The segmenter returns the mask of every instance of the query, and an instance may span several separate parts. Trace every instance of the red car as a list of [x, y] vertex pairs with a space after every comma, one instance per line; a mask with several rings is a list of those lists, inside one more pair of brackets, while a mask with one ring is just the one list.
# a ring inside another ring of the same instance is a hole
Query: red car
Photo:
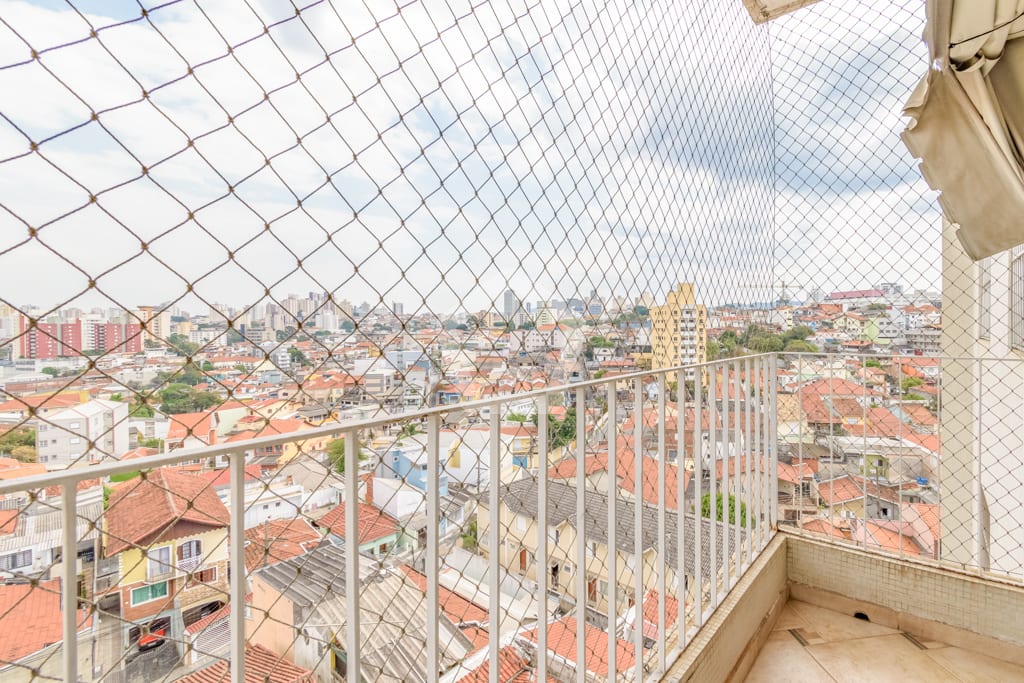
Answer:
[[162, 626], [140, 635], [138, 642], [138, 649], [141, 651], [157, 647], [165, 642], [168, 626]]

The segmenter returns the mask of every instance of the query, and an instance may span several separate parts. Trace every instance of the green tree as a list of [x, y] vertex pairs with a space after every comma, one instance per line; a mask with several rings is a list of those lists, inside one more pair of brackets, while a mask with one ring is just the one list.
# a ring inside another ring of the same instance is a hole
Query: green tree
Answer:
[[36, 439], [36, 433], [34, 429], [27, 427], [15, 427], [7, 430], [0, 435], [0, 452], [7, 453], [12, 453], [14, 449], [20, 446], [31, 446], [34, 450]]
[[880, 368], [882, 367], [880, 361], [874, 358], [871, 358], [865, 361], [865, 367]]
[[[346, 469], [345, 460], [346, 442], [345, 438], [340, 438], [332, 441], [328, 444], [326, 450], [329, 460], [336, 471], [340, 474], [344, 474]], [[360, 462], [365, 461], [367, 457], [363, 452], [361, 448], [357, 448], [357, 460]]]
[[751, 350], [760, 353], [770, 353], [782, 351], [784, 347], [784, 343], [778, 335], [763, 333], [755, 337], [751, 337], [746, 345]]
[[59, 369], [52, 367], [49, 366], [42, 368], [41, 373], [49, 375], [52, 377], [56, 377], [59, 373]]
[[911, 389], [915, 387], [920, 386], [924, 384], [923, 380], [917, 377], [905, 377], [901, 382], [901, 391], [905, 394]]
[[171, 383], [160, 392], [160, 398], [161, 402], [160, 411], [166, 414], [177, 414], [204, 411], [220, 403], [221, 399], [218, 395], [207, 391], [196, 391], [193, 387], [183, 383]]
[[[130, 404], [129, 413], [130, 417], [146, 418], [154, 416], [153, 408], [141, 398]], [[148, 400], [148, 396], [144, 397]]]
[[108, 400], [115, 402], [123, 402], [124, 398], [121, 392], [117, 392], [110, 395]]
[[[745, 527], [747, 523], [747, 509], [745, 503], [740, 502], [738, 514], [740, 514], [738, 520], [735, 496], [728, 495], [728, 519], [725, 518], [724, 508], [725, 504], [725, 497], [723, 493], [718, 493], [716, 499], [715, 519], [721, 522], [726, 521], [734, 525], [738, 521], [741, 526]], [[701, 513], [702, 517], [712, 519], [711, 502], [711, 494], [703, 494], [701, 505]]]
[[25, 445], [19, 445], [10, 450], [10, 456], [16, 460], [27, 463], [36, 462], [37, 460], [37, 452], [35, 446]]
[[716, 340], [708, 339], [706, 346], [706, 357], [707, 361], [713, 361], [719, 358], [721, 350], [720, 344]]
[[508, 412], [505, 417], [505, 421], [512, 422], [525, 423], [528, 419], [526, 415], [516, 412]]
[[474, 517], [469, 523], [465, 531], [460, 536], [463, 548], [471, 551], [476, 549], [478, 544], [478, 527], [476, 519]]
[[202, 362], [201, 368], [202, 372], [206, 373], [214, 371], [215, 369], [214, 365], [209, 360]]
[[290, 347], [288, 351], [291, 362], [302, 367], [306, 367], [311, 365], [311, 363], [305, 354], [300, 350], [294, 347]]
[[148, 439], [143, 439], [139, 441], [139, 447], [154, 448], [163, 451], [164, 440], [155, 437]]
[[787, 352], [810, 353], [816, 352], [818, 350], [816, 346], [804, 340], [791, 340], [786, 343], [783, 351]]
[[177, 355], [184, 356], [193, 356], [199, 348], [198, 344], [190, 342], [187, 336], [176, 333], [170, 335], [167, 340], [171, 348]]
[[527, 321], [522, 323], [518, 326], [518, 329], [523, 330], [528, 330], [535, 329], [535, 323], [531, 321]]

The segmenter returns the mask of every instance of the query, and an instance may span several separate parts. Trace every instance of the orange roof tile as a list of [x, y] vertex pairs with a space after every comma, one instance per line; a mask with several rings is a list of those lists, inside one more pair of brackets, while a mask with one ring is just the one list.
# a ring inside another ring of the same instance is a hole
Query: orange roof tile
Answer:
[[245, 531], [245, 567], [250, 572], [262, 567], [302, 555], [319, 545], [324, 537], [303, 518], [269, 521]]
[[106, 522], [106, 545], [105, 556], [110, 557], [133, 545], [147, 546], [159, 540], [174, 538], [176, 523], [183, 521], [214, 528], [230, 525], [230, 514], [208, 482], [199, 477], [179, 472], [174, 468], [159, 468], [148, 473], [144, 479], [137, 478], [121, 483], [110, 495], [108, 507], [104, 514]]
[[[370, 504], [359, 502], [358, 507], [358, 535], [360, 544], [372, 542], [396, 533], [399, 528], [398, 522], [389, 515]], [[345, 538], [345, 503], [341, 503], [331, 510], [316, 522], [317, 526], [341, 538]]]
[[[443, 586], [439, 586], [439, 607], [450, 620], [456, 625], [468, 622], [488, 623], [489, 615], [486, 609], [464, 598]], [[416, 585], [421, 592], [426, 593], [427, 577], [414, 569], [406, 565], [400, 565], [401, 570], [405, 573], [407, 578]]]
[[[576, 663], [577, 639], [576, 633], [577, 627], [576, 618], [565, 617], [549, 624], [547, 635], [547, 645], [549, 650], [569, 662]], [[609, 678], [608, 645], [608, 633], [586, 623], [585, 628], [585, 649], [588, 655], [584, 664], [587, 671], [607, 679]], [[633, 645], [622, 639], [616, 639], [616, 673], [625, 672], [633, 669], [635, 662]], [[537, 628], [522, 634], [527, 639], [537, 643], [538, 637]]]
[[[245, 683], [317, 683], [313, 673], [290, 662], [286, 659], [259, 645], [246, 645], [245, 654]], [[225, 661], [219, 661], [211, 665], [179, 679], [177, 683], [225, 683], [230, 679], [229, 664]]]
[[[52, 644], [62, 642], [62, 619], [61, 582], [57, 579], [40, 581], [37, 586], [30, 584], [0, 584], [0, 663], [16, 662]], [[92, 620], [84, 610], [80, 610], [79, 629], [91, 627]]]
[[[498, 679], [501, 683], [535, 683], [535, 675], [528, 659], [513, 645], [506, 645], [499, 650], [498, 655], [499, 668]], [[489, 656], [482, 664], [458, 680], [457, 683], [488, 683], [489, 679], [490, 661]], [[556, 680], [549, 677], [549, 681]]]

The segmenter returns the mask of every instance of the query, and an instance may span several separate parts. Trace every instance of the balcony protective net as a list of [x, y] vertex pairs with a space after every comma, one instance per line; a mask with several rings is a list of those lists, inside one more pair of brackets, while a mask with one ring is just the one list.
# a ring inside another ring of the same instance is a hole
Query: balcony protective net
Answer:
[[[5, 479], [76, 468], [76, 542], [78, 587], [61, 586], [61, 486], [0, 495], [0, 597], [0, 635], [36, 609], [59, 635], [0, 650], [0, 675], [61, 679], [60, 596], [73, 588], [81, 598], [80, 670], [90, 680], [144, 681], [227, 675], [229, 576], [247, 576], [247, 662], [322, 681], [345, 668], [346, 565], [358, 564], [363, 670], [367, 679], [419, 680], [428, 674], [427, 537], [439, 537], [439, 667], [478, 676], [491, 631], [500, 629], [510, 662], [537, 663], [526, 614], [547, 603], [553, 627], [577, 635], [579, 622], [621, 636], [623, 673], [638, 661], [649, 673], [665, 665], [665, 601], [652, 574], [639, 583], [626, 560], [612, 589], [605, 552], [608, 507], [622, 504], [626, 535], [636, 512], [658, 514], [659, 459], [670, 458], [668, 482], [729, 479], [748, 493], [767, 450], [744, 434], [742, 476], [662, 448], [659, 429], [721, 430], [715, 412], [743, 398], [744, 419], [767, 419], [768, 366], [733, 364], [517, 398], [521, 394], [643, 370], [775, 352], [839, 354], [784, 357], [778, 377], [856, 382], [864, 410], [885, 407], [895, 421], [971, 420], [969, 401], [940, 406], [937, 375], [925, 364], [870, 360], [865, 354], [939, 353], [944, 300], [971, 334], [1010, 325], [1009, 263], [942, 262], [941, 213], [900, 139], [902, 105], [927, 66], [921, 2], [822, 3], [756, 27], [740, 2], [511, 2], [107, 3], [76, 1], [0, 5], [0, 475]], [[752, 501], [696, 500], [688, 482], [678, 524], [733, 523], [738, 545], [770, 521]], [[848, 433], [830, 392], [824, 424], [802, 419], [789, 440], [799, 464]], [[535, 522], [541, 485], [556, 520], [551, 549], [587, 547], [585, 568], [569, 553], [538, 572]], [[90, 476], [90, 466], [234, 443], [171, 465]], [[573, 516], [575, 457], [584, 457], [596, 492], [584, 519]], [[983, 372], [962, 360], [942, 381], [963, 396], [979, 386]], [[488, 558], [501, 556], [502, 625], [490, 619]], [[1017, 485], [995, 472], [987, 478], [987, 505], [1003, 505]], [[488, 547], [489, 494], [501, 488], [500, 548]], [[357, 505], [359, 560], [345, 555], [345, 513]], [[973, 500], [973, 475], [953, 472], [941, 492]], [[231, 497], [245, 496], [244, 539], [228, 535]], [[359, 467], [358, 500], [346, 499], [346, 439]], [[990, 554], [1007, 571], [1021, 571], [1017, 547], [998, 546]], [[804, 404], [800, 386], [779, 380], [780, 409]], [[1015, 388], [1016, 365], [987, 374], [992, 390]], [[1007, 416], [979, 427], [993, 443], [1010, 438]], [[984, 527], [993, 537], [1008, 535], [1012, 517], [992, 514]], [[949, 552], [968, 553], [975, 534], [944, 536]], [[829, 533], [867, 542], [868, 532], [835, 522]], [[649, 547], [674, 548], [656, 516]], [[491, 471], [492, 423], [498, 423], [501, 471]], [[226, 465], [245, 459], [245, 483], [232, 487]], [[686, 605], [718, 589], [687, 582]], [[228, 564], [233, 543], [245, 544], [245, 568]], [[379, 417], [387, 422], [353, 433], [343, 425]], [[431, 438], [437, 439], [441, 468], [427, 467]], [[466, 410], [465, 401], [500, 397], [502, 402]], [[938, 463], [938, 436], [919, 445]], [[623, 484], [610, 504], [605, 485], [610, 476]], [[421, 411], [450, 405], [431, 422]], [[251, 438], [295, 436], [261, 445]]]

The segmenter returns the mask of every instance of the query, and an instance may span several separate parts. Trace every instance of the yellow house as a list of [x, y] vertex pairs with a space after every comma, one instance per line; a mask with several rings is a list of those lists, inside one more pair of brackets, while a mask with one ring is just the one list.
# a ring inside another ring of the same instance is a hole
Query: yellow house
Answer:
[[245, 441], [256, 438], [293, 433], [297, 434], [295, 440], [274, 446], [256, 448], [248, 450], [254, 458], [261, 460], [261, 464], [280, 467], [300, 455], [307, 455], [324, 451], [329, 440], [328, 436], [320, 436], [304, 439], [298, 434], [314, 427], [302, 419], [277, 419], [269, 420], [258, 418], [245, 418], [255, 420], [249, 425], [240, 420], [238, 427], [245, 429], [232, 435], [225, 441], [230, 442]]
[[200, 613], [225, 603], [228, 595], [228, 529], [230, 518], [227, 509], [206, 481], [196, 476], [182, 473], [175, 468], [161, 468], [149, 472], [144, 480], [134, 479], [121, 483], [110, 495], [103, 519], [103, 555], [108, 558], [117, 557], [119, 564], [118, 581], [109, 592], [120, 593], [122, 619], [140, 624], [147, 624], [160, 617], [171, 638], [180, 639], [183, 627], [198, 620]]

